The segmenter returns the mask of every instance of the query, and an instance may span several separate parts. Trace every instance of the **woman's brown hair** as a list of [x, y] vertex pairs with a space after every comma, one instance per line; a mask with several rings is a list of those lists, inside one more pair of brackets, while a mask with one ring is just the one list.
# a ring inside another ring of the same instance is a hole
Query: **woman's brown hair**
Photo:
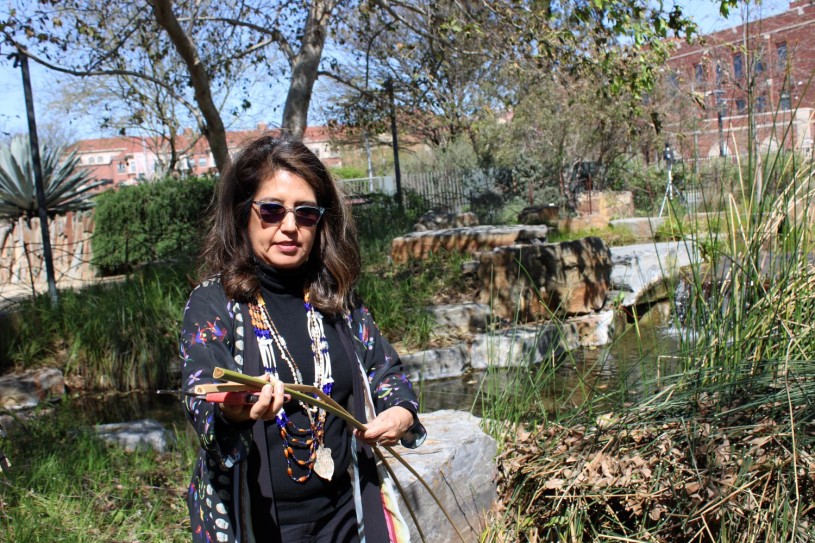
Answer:
[[335, 316], [351, 308], [353, 291], [360, 272], [360, 258], [355, 226], [350, 210], [324, 164], [300, 141], [287, 136], [264, 135], [250, 142], [234, 159], [218, 181], [213, 204], [214, 215], [202, 253], [201, 278], [220, 275], [226, 296], [242, 303], [256, 300], [260, 287], [251, 242], [248, 235], [248, 225], [254, 197], [262, 182], [282, 170], [300, 176], [314, 191], [318, 204], [325, 209], [309, 259], [304, 268], [304, 279], [310, 290], [311, 303], [324, 314]]

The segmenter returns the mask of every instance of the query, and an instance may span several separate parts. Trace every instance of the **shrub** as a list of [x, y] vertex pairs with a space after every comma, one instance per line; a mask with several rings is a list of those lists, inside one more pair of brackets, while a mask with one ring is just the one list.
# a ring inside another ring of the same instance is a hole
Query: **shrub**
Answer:
[[362, 168], [354, 166], [340, 166], [331, 169], [332, 174], [336, 177], [340, 179], [353, 179], [364, 178], [368, 177], [367, 172]]
[[205, 223], [206, 211], [213, 196], [215, 181], [212, 177], [190, 177], [181, 179], [167, 178], [156, 182], [124, 187], [117, 191], [106, 192], [99, 196], [95, 216], [95, 229], [93, 241], [93, 263], [104, 273], [114, 273], [151, 262], [183, 260], [199, 254]]

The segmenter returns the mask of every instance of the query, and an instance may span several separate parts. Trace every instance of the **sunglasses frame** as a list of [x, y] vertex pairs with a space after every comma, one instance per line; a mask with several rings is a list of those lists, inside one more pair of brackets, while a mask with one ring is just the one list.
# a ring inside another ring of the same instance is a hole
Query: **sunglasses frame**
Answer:
[[[279, 202], [260, 200], [258, 201], [252, 201], [252, 203], [258, 206], [258, 212], [261, 220], [268, 224], [278, 224], [282, 223], [286, 216], [290, 211], [294, 216], [295, 222], [297, 226], [310, 228], [318, 225], [325, 211], [324, 207], [312, 205], [300, 205], [293, 208], [288, 208]], [[284, 213], [279, 221], [268, 221], [263, 218], [262, 206], [268, 204], [276, 205], [285, 210]], [[303, 208], [306, 208], [312, 210], [319, 210], [319, 215], [316, 221], [312, 225], [301, 224], [300, 219], [297, 214], [297, 211]]]

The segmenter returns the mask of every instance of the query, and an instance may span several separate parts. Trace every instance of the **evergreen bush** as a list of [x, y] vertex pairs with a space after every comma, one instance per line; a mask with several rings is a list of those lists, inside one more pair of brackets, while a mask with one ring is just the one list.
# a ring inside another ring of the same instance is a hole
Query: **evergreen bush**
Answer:
[[200, 244], [204, 231], [208, 207], [213, 197], [215, 179], [211, 177], [188, 177], [183, 179], [168, 178], [155, 182], [123, 187], [117, 191], [110, 191], [99, 195], [95, 215], [95, 228], [93, 240], [93, 264], [106, 274], [118, 272], [151, 262], [176, 260], [195, 257], [200, 251]]

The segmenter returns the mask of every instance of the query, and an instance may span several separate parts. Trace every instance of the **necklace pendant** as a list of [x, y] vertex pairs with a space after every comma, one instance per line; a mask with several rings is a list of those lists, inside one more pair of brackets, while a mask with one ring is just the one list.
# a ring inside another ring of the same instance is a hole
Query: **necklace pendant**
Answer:
[[313, 469], [313, 472], [323, 479], [330, 481], [333, 475], [334, 469], [334, 463], [331, 454], [331, 449], [320, 445], [316, 453], [316, 458]]

